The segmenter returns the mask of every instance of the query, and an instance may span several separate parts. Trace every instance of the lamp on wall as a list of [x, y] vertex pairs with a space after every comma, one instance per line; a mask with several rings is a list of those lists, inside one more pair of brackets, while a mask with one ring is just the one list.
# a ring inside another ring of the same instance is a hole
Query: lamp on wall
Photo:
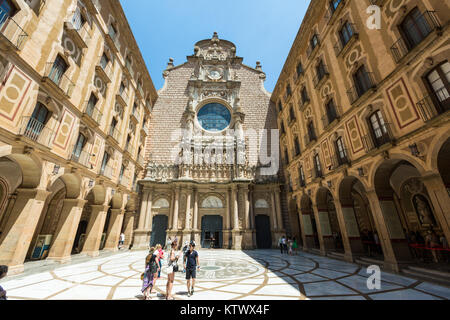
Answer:
[[409, 145], [409, 146], [411, 153], [413, 156], [418, 157], [420, 156], [420, 152], [416, 143], [415, 143], [411, 145]]
[[361, 167], [358, 168], [358, 173], [360, 177], [364, 177], [364, 169]]
[[57, 175], [59, 173], [60, 165], [56, 164], [55, 163], [53, 170], [53, 175]]

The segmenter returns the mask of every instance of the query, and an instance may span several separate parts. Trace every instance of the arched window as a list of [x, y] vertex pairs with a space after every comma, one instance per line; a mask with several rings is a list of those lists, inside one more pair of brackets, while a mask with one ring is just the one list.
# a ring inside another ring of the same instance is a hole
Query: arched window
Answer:
[[79, 135], [73, 151], [73, 156], [71, 157], [75, 160], [78, 160], [80, 157], [83, 149], [87, 141], [87, 140], [86, 136], [81, 133]]
[[316, 177], [322, 177], [323, 175], [322, 169], [321, 166], [319, 153], [314, 156], [314, 165], [315, 169]]
[[203, 200], [201, 208], [223, 208], [223, 205], [222, 200], [215, 196], [210, 196]]
[[371, 132], [374, 139], [374, 143], [376, 147], [379, 147], [388, 142], [389, 142], [389, 136], [386, 124], [385, 123], [384, 119], [380, 110], [379, 110], [375, 112], [369, 117], [369, 121], [370, 127], [372, 132]]
[[405, 39], [406, 44], [410, 50], [415, 47], [425, 39], [431, 32], [432, 28], [427, 20], [424, 15], [420, 12], [418, 8], [416, 7], [409, 12], [400, 25], [401, 31]]
[[300, 185], [301, 187], [305, 187], [306, 183], [306, 181], [303, 168], [302, 164], [299, 168], [299, 175]]
[[50, 113], [46, 106], [39, 102], [36, 105], [34, 110], [28, 122], [27, 126], [25, 130], [25, 136], [26, 136], [33, 140], [37, 140], [39, 136], [44, 128], [47, 122], [50, 117]]
[[342, 136], [341, 138], [340, 136], [336, 141], [335, 143], [337, 156], [338, 164], [338, 165], [342, 165], [346, 163], [348, 163], [347, 151], [346, 151]]

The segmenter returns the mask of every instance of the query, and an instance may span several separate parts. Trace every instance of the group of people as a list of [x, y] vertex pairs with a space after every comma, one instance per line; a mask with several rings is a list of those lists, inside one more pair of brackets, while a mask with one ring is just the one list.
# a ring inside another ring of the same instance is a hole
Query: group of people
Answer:
[[[150, 300], [152, 292], [156, 285], [156, 280], [160, 278], [162, 266], [162, 261], [164, 258], [164, 252], [161, 245], [157, 245], [156, 247], [152, 247], [145, 261], [145, 270], [141, 277], [143, 281], [142, 292], [144, 295], [144, 300]], [[191, 241], [188, 246], [186, 242], [183, 252], [183, 271], [186, 275], [187, 285], [187, 293], [188, 297], [194, 294], [196, 271], [200, 268], [199, 257], [198, 253], [195, 249], [195, 242]], [[180, 257], [180, 253], [178, 250], [178, 241], [176, 238], [173, 240], [169, 239], [170, 250], [167, 259], [167, 267], [166, 271], [167, 275], [166, 292], [166, 300], [174, 300], [172, 293], [173, 285], [175, 277], [175, 272], [179, 271], [178, 261]]]
[[449, 256], [450, 252], [449, 247], [447, 240], [443, 234], [439, 237], [435, 231], [431, 227], [426, 233], [424, 238], [419, 231], [408, 231], [404, 230], [406, 235], [407, 241], [410, 248], [411, 253], [413, 257], [424, 262], [432, 260], [434, 263], [445, 262], [449, 262]]
[[280, 238], [278, 243], [280, 248], [281, 254], [285, 253], [291, 255], [297, 255], [298, 251], [298, 245], [297, 241], [295, 237], [291, 239], [290, 237], [282, 236]]

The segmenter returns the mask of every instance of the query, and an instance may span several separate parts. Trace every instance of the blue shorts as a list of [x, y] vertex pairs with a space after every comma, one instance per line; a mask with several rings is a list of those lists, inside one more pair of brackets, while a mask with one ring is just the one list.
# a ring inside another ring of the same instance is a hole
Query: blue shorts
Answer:
[[186, 280], [190, 280], [192, 277], [192, 279], [196, 279], [196, 268], [190, 268], [186, 269]]

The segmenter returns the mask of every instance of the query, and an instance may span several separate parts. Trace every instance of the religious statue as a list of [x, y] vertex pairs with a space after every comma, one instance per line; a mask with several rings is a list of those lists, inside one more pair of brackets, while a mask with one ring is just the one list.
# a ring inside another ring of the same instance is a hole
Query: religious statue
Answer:
[[435, 225], [433, 214], [432, 215], [431, 209], [428, 203], [424, 198], [424, 197], [420, 195], [416, 195], [413, 199], [414, 199], [414, 204], [421, 223], [422, 225], [426, 225], [433, 226]]

